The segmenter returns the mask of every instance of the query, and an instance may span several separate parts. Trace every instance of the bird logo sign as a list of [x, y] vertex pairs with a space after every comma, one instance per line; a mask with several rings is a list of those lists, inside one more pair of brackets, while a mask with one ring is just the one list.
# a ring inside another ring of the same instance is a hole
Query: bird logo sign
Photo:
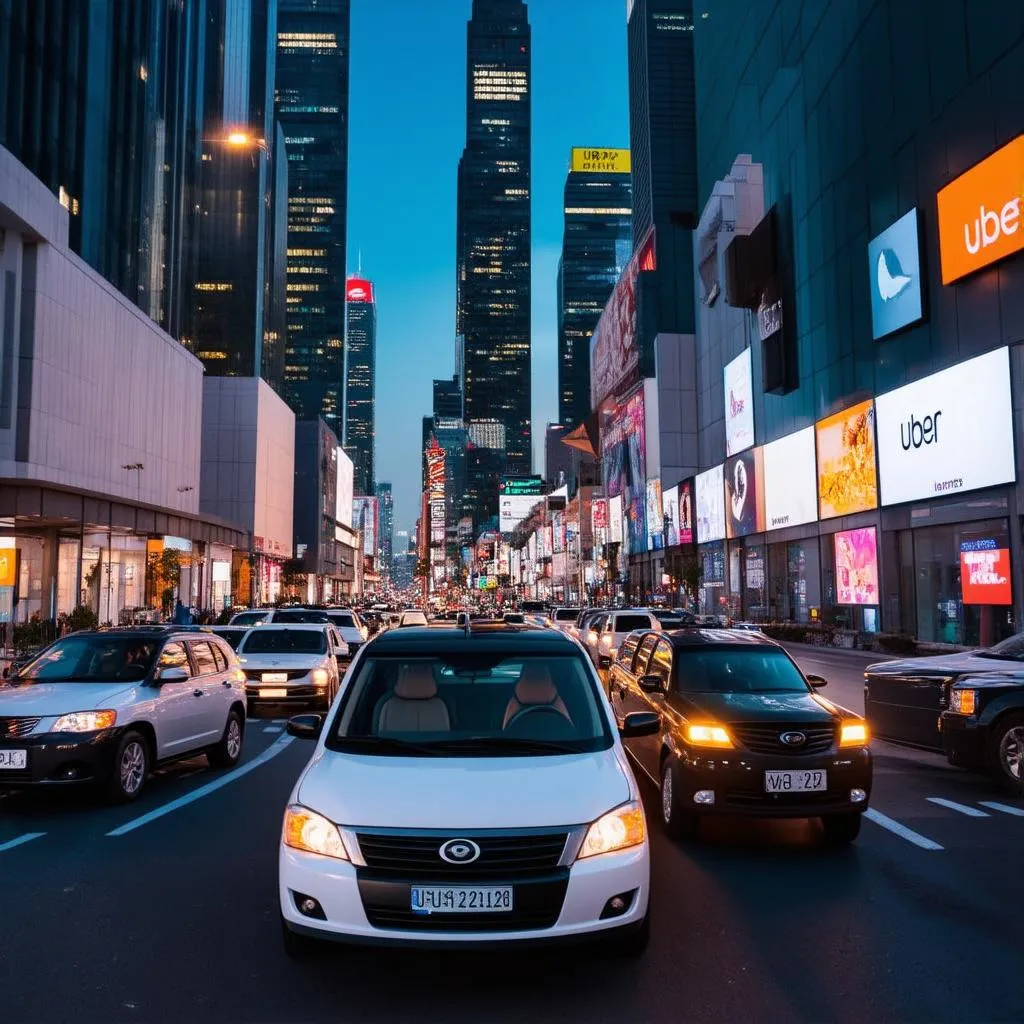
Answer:
[[878, 256], [876, 281], [879, 295], [883, 302], [889, 302], [901, 294], [912, 283], [912, 277], [904, 273], [898, 256], [893, 249], [882, 249]]
[[873, 338], [878, 340], [920, 321], [923, 315], [917, 209], [911, 209], [869, 242], [868, 250]]

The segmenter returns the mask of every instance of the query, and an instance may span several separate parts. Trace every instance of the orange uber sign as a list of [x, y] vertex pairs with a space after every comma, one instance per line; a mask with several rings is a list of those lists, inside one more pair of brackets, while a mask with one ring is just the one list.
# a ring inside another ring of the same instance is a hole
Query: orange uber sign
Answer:
[[944, 187], [937, 195], [942, 282], [948, 284], [1010, 255], [1024, 248], [1024, 225], [1022, 219], [1024, 200], [1024, 135], [1020, 135]]

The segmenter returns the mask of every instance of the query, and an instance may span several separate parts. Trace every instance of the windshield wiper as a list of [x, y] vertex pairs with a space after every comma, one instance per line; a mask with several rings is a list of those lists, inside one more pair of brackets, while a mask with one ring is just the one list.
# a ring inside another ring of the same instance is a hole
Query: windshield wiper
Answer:
[[367, 736], [342, 736], [334, 739], [330, 744], [332, 749], [355, 752], [386, 752], [419, 756], [438, 756], [439, 752], [436, 748], [436, 744], [417, 744], [394, 738]]
[[483, 749], [514, 750], [524, 752], [563, 753], [583, 753], [579, 745], [562, 742], [502, 736], [481, 736], [437, 741], [430, 746], [447, 751]]

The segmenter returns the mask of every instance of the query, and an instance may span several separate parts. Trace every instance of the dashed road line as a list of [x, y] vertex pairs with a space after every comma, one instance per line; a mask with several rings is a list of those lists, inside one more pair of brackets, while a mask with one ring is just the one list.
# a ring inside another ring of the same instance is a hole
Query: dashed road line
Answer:
[[264, 727], [262, 731], [264, 734], [271, 733], [281, 733], [284, 727], [280, 725], [269, 725]]
[[927, 801], [938, 806], [944, 807], [970, 817], [977, 818], [984, 818], [989, 817], [989, 814], [974, 807], [943, 798], [937, 797], [926, 797]]
[[0, 852], [4, 852], [15, 848], [45, 835], [47, 833], [39, 832], [27, 833], [14, 839], [4, 843], [0, 843]]
[[978, 801], [981, 805], [990, 809], [1014, 816], [1020, 817], [1024, 817], [1024, 808], [1014, 806], [994, 801]]
[[874, 809], [870, 808], [862, 813], [864, 817], [897, 836], [925, 850], [934, 851], [940, 851], [945, 848], [941, 845]]
[[108, 837], [122, 836], [210, 794], [237, 780], [282, 753], [293, 740], [291, 736], [283, 736], [269, 747], [250, 761], [215, 780], [181, 797], [136, 818], [107, 833]]

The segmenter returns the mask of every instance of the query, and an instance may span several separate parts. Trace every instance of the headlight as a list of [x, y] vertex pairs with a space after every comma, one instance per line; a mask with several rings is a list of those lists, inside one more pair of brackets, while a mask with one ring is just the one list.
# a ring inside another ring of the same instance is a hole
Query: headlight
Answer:
[[578, 860], [640, 845], [646, 840], [646, 827], [644, 814], [641, 804], [637, 802], [631, 802], [609, 812], [591, 824], [577, 857]]
[[286, 810], [283, 831], [283, 843], [290, 848], [347, 861], [349, 859], [337, 827], [326, 818], [300, 805], [290, 805]]
[[733, 744], [727, 730], [720, 726], [710, 725], [690, 724], [685, 727], [685, 737], [687, 742], [696, 746], [724, 748], [732, 748]]
[[316, 668], [311, 673], [311, 678], [315, 686], [326, 686], [328, 681], [328, 674], [326, 669], [322, 668]]
[[840, 746], [854, 746], [863, 745], [868, 742], [868, 730], [865, 723], [857, 722], [852, 722], [843, 724], [841, 733]]
[[86, 711], [66, 714], [58, 717], [50, 731], [57, 732], [84, 733], [97, 731], [114, 726], [117, 716], [116, 711], [110, 710]]
[[965, 715], [972, 715], [976, 712], [977, 696], [977, 691], [970, 689], [953, 689], [951, 693], [949, 710], [954, 713]]

